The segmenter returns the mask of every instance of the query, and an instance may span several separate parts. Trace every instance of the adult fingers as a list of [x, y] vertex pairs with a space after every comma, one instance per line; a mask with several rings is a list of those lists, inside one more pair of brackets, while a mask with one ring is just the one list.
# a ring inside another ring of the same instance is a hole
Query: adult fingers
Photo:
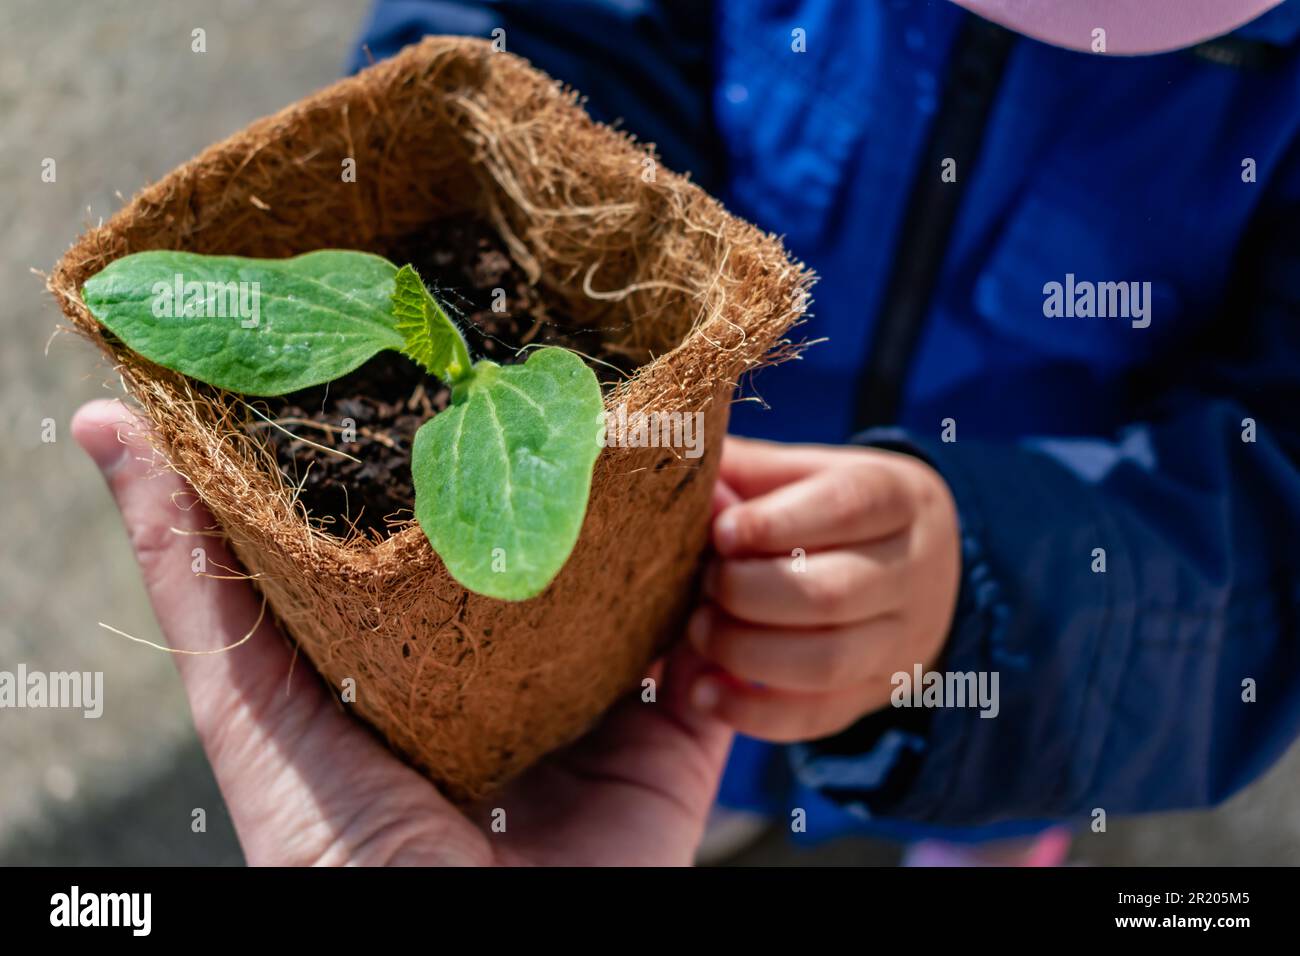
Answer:
[[426, 815], [443, 803], [434, 790], [389, 754], [336, 706], [308, 665], [291, 668], [292, 655], [252, 588], [244, 581], [216, 580], [194, 571], [199, 547], [209, 575], [223, 575], [239, 567], [220, 537], [210, 535], [215, 522], [187, 485], [156, 458], [142, 423], [119, 402], [97, 401], [84, 406], [73, 418], [72, 434], [100, 467], [126, 524], [159, 625], [172, 649], [183, 652], [174, 656], [188, 694], [195, 725], [251, 862], [344, 861], [358, 845], [373, 843], [368, 829], [404, 812], [397, 804], [418, 799]]
[[262, 692], [261, 684], [283, 681], [290, 655], [270, 620], [264, 618], [248, 642], [227, 654], [193, 656], [232, 645], [253, 629], [261, 614], [261, 603], [249, 585], [239, 581], [220, 581], [207, 576], [238, 575], [238, 567], [215, 528], [215, 521], [189, 488], [156, 454], [146, 437], [144, 425], [119, 401], [94, 401], [82, 407], [71, 421], [74, 438], [98, 465], [121, 514], [161, 628], [174, 649], [184, 652], [175, 658], [189, 689], [197, 693], [196, 704], [216, 704], [223, 698], [232, 668], [256, 682], [239, 681], [244, 692]]

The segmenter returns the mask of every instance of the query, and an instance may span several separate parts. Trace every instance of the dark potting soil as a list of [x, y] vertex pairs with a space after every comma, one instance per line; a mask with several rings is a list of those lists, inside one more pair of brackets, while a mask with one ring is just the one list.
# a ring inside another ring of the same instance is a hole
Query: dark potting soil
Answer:
[[[258, 409], [282, 427], [276, 428], [255, 417], [248, 427], [266, 438], [281, 471], [315, 522], [339, 535], [351, 525], [380, 537], [413, 517], [414, 494], [410, 469], [411, 444], [418, 427], [449, 404], [449, 389], [403, 355], [387, 350], [343, 378], [276, 398], [256, 400]], [[387, 256], [398, 265], [410, 262], [463, 329], [473, 359], [488, 358], [505, 366], [525, 359], [517, 350], [526, 345], [558, 345], [601, 360], [591, 365], [603, 383], [616, 380], [634, 368], [628, 357], [605, 348], [600, 330], [579, 327], [544, 300], [491, 227], [473, 218], [441, 220], [399, 244]]]

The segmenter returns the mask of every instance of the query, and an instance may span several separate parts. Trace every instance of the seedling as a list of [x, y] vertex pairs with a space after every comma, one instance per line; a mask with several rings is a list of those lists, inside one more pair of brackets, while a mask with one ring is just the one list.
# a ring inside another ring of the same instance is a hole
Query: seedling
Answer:
[[355, 251], [325, 250], [278, 261], [155, 250], [122, 257], [85, 282], [81, 297], [98, 321], [144, 358], [213, 386], [252, 396], [273, 396], [338, 379], [386, 348], [401, 352], [452, 388], [451, 405], [417, 430], [411, 457], [417, 521], [453, 577], [469, 590], [500, 599], [521, 600], [538, 595], [561, 569], [575, 545], [582, 524], [604, 426], [602, 393], [594, 372], [574, 353], [554, 346], [537, 349], [521, 365], [501, 366], [485, 359], [472, 363], [464, 337], [410, 265], [399, 268], [382, 257]]

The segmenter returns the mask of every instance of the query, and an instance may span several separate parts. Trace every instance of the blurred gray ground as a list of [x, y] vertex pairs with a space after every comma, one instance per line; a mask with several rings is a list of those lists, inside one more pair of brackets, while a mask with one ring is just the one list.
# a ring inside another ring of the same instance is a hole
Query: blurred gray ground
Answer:
[[[140, 637], [160, 641], [117, 516], [97, 474], [66, 434], [69, 416], [82, 401], [117, 389], [111, 373], [70, 335], [47, 343], [60, 315], [30, 268], [48, 269], [82, 228], [117, 209], [121, 200], [205, 146], [337, 77], [367, 5], [365, 0], [5, 0], [0, 29], [0, 202], [0, 406], [6, 435], [0, 447], [0, 669], [104, 671], [106, 707], [99, 721], [60, 711], [0, 710], [0, 863], [238, 863], [242, 859], [216, 786], [198, 747], [178, 679], [167, 655], [125, 642], [96, 626], [100, 620]], [[1300, 753], [1295, 750], [1266, 779], [1219, 811], [1111, 822], [1107, 834], [1085, 834], [1076, 845], [1076, 858], [1097, 863], [1231, 864], [1300, 862]], [[774, 834], [742, 857], [753, 863], [892, 863], [897, 848], [863, 839], [798, 851]], [[191, 810], [207, 809], [208, 833], [190, 833]], [[191, 30], [206, 30], [207, 53], [191, 53]], [[57, 441], [41, 443], [41, 422], [50, 417], [57, 423]], [[56, 160], [56, 182], [41, 182], [42, 161]]]

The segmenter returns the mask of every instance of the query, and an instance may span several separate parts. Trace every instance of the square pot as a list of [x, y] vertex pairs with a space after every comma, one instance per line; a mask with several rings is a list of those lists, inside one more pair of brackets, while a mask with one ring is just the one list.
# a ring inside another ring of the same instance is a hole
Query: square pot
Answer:
[[[680, 634], [706, 541], [711, 497], [732, 392], [741, 373], [789, 353], [785, 334], [802, 312], [811, 275], [787, 256], [778, 240], [735, 218], [692, 183], [658, 166], [652, 153], [584, 114], [574, 95], [520, 59], [476, 39], [433, 37], [248, 127], [144, 189], [107, 223], [83, 235], [54, 269], [48, 285], [78, 329], [109, 356], [148, 417], [170, 462], [207, 504], [286, 631], [334, 688], [355, 679], [355, 711], [454, 799], [480, 798], [551, 750], [583, 733], [613, 701], [642, 679], [653, 656]], [[85, 280], [120, 256], [153, 248], [280, 258], [322, 248], [355, 248], [381, 252], [434, 220], [466, 213], [489, 220], [530, 276], [579, 323], [599, 324], [645, 360], [633, 376], [606, 394], [607, 410], [703, 413], [705, 454], [693, 459], [666, 447], [609, 447], [598, 458], [581, 538], [566, 565], [544, 594], [525, 602], [507, 603], [468, 592], [453, 580], [414, 523], [382, 541], [342, 538], [312, 526], [264, 448], [241, 428], [247, 413], [234, 397], [147, 362], [107, 336], [79, 298]]]

